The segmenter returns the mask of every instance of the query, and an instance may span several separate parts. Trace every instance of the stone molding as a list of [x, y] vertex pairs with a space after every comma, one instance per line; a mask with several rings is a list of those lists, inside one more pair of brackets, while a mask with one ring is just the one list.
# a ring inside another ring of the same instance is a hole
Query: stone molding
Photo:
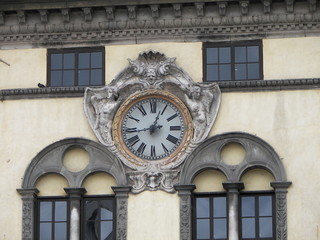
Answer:
[[12, 7], [8, 10], [0, 11], [0, 40], [3, 48], [7, 48], [11, 45], [30, 45], [34, 47], [51, 47], [72, 46], [81, 44], [92, 45], [104, 43], [138, 43], [168, 40], [173, 41], [192, 41], [201, 39], [203, 41], [219, 41], [224, 40], [261, 38], [271, 36], [279, 36], [288, 35], [300, 36], [320, 34], [320, 13], [315, 1], [296, 2], [292, 1], [274, 2], [267, 0], [253, 2], [242, 0], [236, 1], [210, 1], [204, 2], [192, 1], [163, 1], [156, 3], [141, 5], [134, 3], [108, 5], [100, 1], [82, 7], [76, 6], [59, 5], [51, 6], [47, 3], [48, 8], [45, 8], [46, 4], [30, 5], [34, 9], [21, 9]]
[[[287, 90], [316, 89], [320, 88], [320, 78], [311, 78], [309, 79], [295, 79], [273, 80], [242, 81], [232, 81], [218, 82], [218, 84], [222, 93], [227, 92], [244, 92], [267, 91], [282, 91]], [[0, 101], [8, 100], [23, 99], [50, 98], [78, 97], [83, 97], [85, 91], [85, 87], [47, 87], [45, 88], [34, 88], [12, 89], [4, 89], [0, 90]]]

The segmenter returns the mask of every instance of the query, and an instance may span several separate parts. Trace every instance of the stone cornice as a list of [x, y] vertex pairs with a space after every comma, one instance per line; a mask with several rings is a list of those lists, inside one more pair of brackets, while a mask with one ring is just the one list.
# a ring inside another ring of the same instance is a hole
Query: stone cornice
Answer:
[[[219, 85], [221, 92], [244, 92], [267, 91], [273, 91], [311, 89], [320, 89], [320, 78], [315, 78], [313, 79], [299, 79], [277, 80], [270, 80], [248, 81], [231, 81], [219, 82]], [[80, 97], [84, 96], [85, 87], [48, 87], [46, 88], [36, 88], [14, 89], [6, 89], [0, 90], [0, 101], [8, 100], [23, 99], [48, 98], [59, 98]]]
[[170, 40], [171, 41], [217, 41], [239, 39], [258, 39], [276, 36], [291, 36], [320, 35], [320, 10], [314, 0], [310, 0], [302, 2], [261, 0], [252, 2], [245, 0], [214, 0], [202, 2], [186, 0], [164, 1], [147, 0], [135, 1], [117, 1], [113, 0], [107, 1], [98, 0], [88, 1], [33, 1], [27, 4], [23, 1], [16, 0], [13, 4], [9, 1], [0, 4], [0, 40], [2, 49], [27, 46], [32, 47], [62, 47], [80, 45], [90, 46], [98, 44], [127, 43], [138, 43]]

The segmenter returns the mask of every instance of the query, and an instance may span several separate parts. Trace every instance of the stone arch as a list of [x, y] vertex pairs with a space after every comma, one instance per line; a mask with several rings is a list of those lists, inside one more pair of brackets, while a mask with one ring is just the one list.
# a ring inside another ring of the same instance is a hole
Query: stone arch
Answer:
[[[227, 176], [228, 182], [236, 182], [240, 181], [242, 175], [247, 171], [256, 168], [261, 168], [266, 170], [272, 174], [276, 181], [286, 181], [286, 175], [285, 170], [280, 158], [272, 147], [267, 143], [261, 139], [251, 134], [240, 132], [230, 132], [214, 136], [208, 139], [198, 146], [186, 160], [182, 168], [179, 183], [182, 184], [190, 184], [195, 176], [200, 172], [207, 169], [215, 169], [221, 171]], [[222, 161], [220, 154], [222, 149], [229, 143], [238, 143], [245, 149], [246, 155], [243, 161], [236, 165], [229, 165]]]
[[[113, 176], [116, 180], [118, 186], [126, 186], [126, 179], [123, 167], [119, 159], [101, 144], [86, 139], [78, 138], [69, 138], [67, 139], [63, 139], [48, 146], [36, 155], [27, 168], [25, 172], [22, 184], [22, 189], [27, 189], [34, 188], [37, 180], [43, 175], [49, 173], [56, 173], [66, 178], [71, 188], [80, 188], [84, 179], [89, 175], [95, 172], [105, 172]], [[73, 148], [80, 148], [86, 151], [89, 156], [89, 163], [83, 170], [76, 172], [69, 171], [63, 164], [63, 157], [66, 152]]]

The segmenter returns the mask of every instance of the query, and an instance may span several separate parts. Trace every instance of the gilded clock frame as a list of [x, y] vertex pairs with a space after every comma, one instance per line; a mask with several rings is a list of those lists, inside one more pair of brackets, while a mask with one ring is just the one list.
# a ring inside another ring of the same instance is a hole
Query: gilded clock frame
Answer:
[[[161, 90], [157, 90], [153, 89], [133, 94], [126, 99], [119, 108], [116, 113], [113, 122], [112, 129], [112, 133], [113, 139], [115, 146], [120, 154], [131, 164], [138, 166], [145, 166], [151, 164], [167, 165], [174, 162], [181, 156], [185, 153], [189, 146], [193, 137], [192, 118], [188, 109], [182, 101], [178, 97], [171, 93], [167, 91]], [[130, 151], [127, 147], [122, 137], [122, 123], [126, 113], [130, 108], [138, 102], [150, 98], [160, 98], [165, 100], [169, 102], [175, 106], [180, 112], [182, 116], [184, 123], [185, 132], [180, 144], [175, 151], [168, 156], [162, 159], [156, 160], [149, 160], [140, 158]]]

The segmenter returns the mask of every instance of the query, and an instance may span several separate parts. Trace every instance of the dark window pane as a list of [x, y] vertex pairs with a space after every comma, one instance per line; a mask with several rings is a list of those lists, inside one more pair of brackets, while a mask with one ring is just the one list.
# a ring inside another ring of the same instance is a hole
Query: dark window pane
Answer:
[[238, 63], [242, 62], [246, 62], [247, 57], [246, 54], [246, 47], [235, 47], [235, 62]]
[[245, 80], [247, 77], [246, 64], [235, 64], [235, 80]]
[[270, 196], [260, 196], [259, 199], [259, 216], [272, 216], [272, 197]]
[[69, 54], [64, 54], [63, 62], [64, 68], [65, 69], [74, 69], [75, 63], [75, 54], [73, 53], [67, 53]]
[[102, 83], [102, 70], [98, 69], [100, 70], [91, 70], [91, 85], [101, 85]]
[[96, 220], [98, 216], [97, 201], [93, 201], [90, 200], [86, 201], [86, 210], [85, 212], [86, 216], [86, 220]]
[[272, 225], [272, 218], [270, 217], [262, 217], [264, 218], [259, 218], [259, 237], [264, 238], [268, 238], [273, 236]]
[[90, 85], [89, 80], [90, 80], [89, 78], [90, 70], [79, 70], [78, 73], [78, 82], [79, 86], [83, 86]]
[[72, 70], [65, 70], [63, 73], [63, 86], [74, 86], [74, 71]]
[[224, 197], [218, 197], [213, 199], [213, 216], [216, 217], [226, 217], [226, 198]]
[[219, 63], [230, 63], [231, 61], [231, 51], [230, 47], [225, 47], [227, 48], [219, 48]]
[[207, 81], [217, 81], [219, 80], [218, 75], [219, 71], [218, 73], [218, 65], [208, 65], [207, 68]]
[[108, 237], [112, 232], [113, 228], [112, 223], [112, 221], [102, 221], [100, 225], [100, 233], [101, 239], [109, 239]]
[[255, 238], [255, 219], [253, 218], [244, 218], [246, 219], [242, 219], [242, 238]]
[[207, 64], [217, 64], [218, 62], [218, 48], [207, 48]]
[[102, 68], [102, 52], [94, 52], [92, 53], [91, 54], [91, 68]]
[[248, 66], [248, 79], [259, 79], [260, 67], [259, 63], [249, 63]]
[[198, 219], [197, 222], [197, 239], [209, 239], [210, 237], [210, 223], [209, 219]]
[[113, 216], [113, 201], [111, 200], [102, 200], [101, 203], [101, 220], [112, 220]]
[[196, 214], [197, 218], [209, 217], [209, 212], [210, 214], [209, 207], [209, 198], [197, 198], [196, 201], [196, 210], [197, 208]]
[[225, 219], [214, 219], [214, 223], [213, 221], [214, 227], [213, 229], [214, 233], [214, 239], [226, 239], [227, 237], [227, 220]]
[[51, 229], [51, 223], [40, 223], [40, 240], [51, 240], [51, 235], [52, 235], [51, 231], [52, 227]]
[[57, 69], [62, 69], [62, 54], [51, 54], [51, 68], [52, 70]]
[[220, 65], [219, 68], [219, 75], [220, 79], [218, 80], [231, 80], [231, 66], [230, 64], [226, 64], [224, 65]]
[[67, 219], [67, 202], [65, 201], [58, 201], [56, 202], [55, 203], [55, 221], [66, 221]]
[[244, 217], [248, 217], [255, 216], [255, 201], [254, 197], [243, 197], [241, 198], [242, 204], [241, 208], [242, 210], [242, 216]]
[[94, 221], [90, 221], [86, 222], [84, 234], [84, 239], [97, 240], [99, 239], [98, 233], [99, 234], [96, 230], [96, 222]]
[[90, 53], [79, 53], [79, 69], [90, 68]]
[[66, 223], [55, 223], [55, 234], [54, 236], [55, 240], [66, 240], [67, 238], [67, 230]]
[[246, 61], [251, 62], [259, 62], [259, 47], [257, 46], [248, 46], [247, 48], [248, 60]]
[[52, 202], [40, 202], [40, 221], [51, 221], [52, 219]]
[[51, 74], [50, 79], [51, 77], [51, 81], [50, 86], [54, 87], [59, 86], [63, 85], [62, 84], [62, 71], [52, 71]]

